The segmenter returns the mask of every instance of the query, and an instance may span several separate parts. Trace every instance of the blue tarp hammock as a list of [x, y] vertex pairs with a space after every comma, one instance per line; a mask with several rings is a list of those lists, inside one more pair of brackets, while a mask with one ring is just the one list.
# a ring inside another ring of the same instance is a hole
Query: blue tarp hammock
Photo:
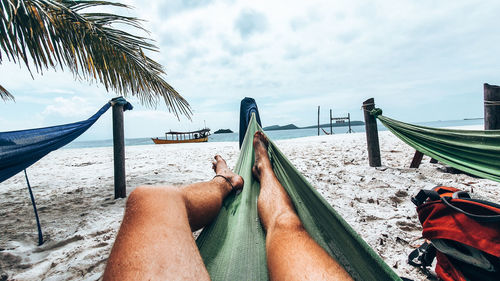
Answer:
[[403, 141], [418, 151], [439, 161], [457, 169], [476, 176], [500, 182], [500, 130], [463, 130], [434, 128], [410, 124], [399, 121], [383, 116], [381, 109], [374, 109], [369, 113], [375, 116], [393, 133]]
[[[60, 148], [74, 140], [92, 126], [99, 118], [103, 114], [109, 109], [112, 103], [119, 103], [124, 105], [124, 110], [130, 110], [134, 107], [124, 99], [120, 97], [113, 99], [107, 103], [96, 113], [88, 119], [83, 121], [63, 125], [33, 129], [5, 132], [0, 132], [0, 183], [24, 170], [51, 152]], [[43, 241], [39, 227], [39, 245]], [[33, 204], [35, 206], [34, 200], [32, 195], [31, 188], [29, 188]]]
[[[241, 151], [234, 171], [242, 176], [245, 183], [242, 192], [238, 195], [232, 194], [226, 198], [216, 219], [202, 231], [196, 242], [212, 280], [268, 280], [268, 275], [265, 248], [265, 234], [260, 223], [257, 210], [257, 200], [260, 188], [259, 182], [253, 178], [251, 169], [254, 163], [253, 136], [256, 131], [263, 131], [258, 121], [258, 110], [253, 99], [247, 98], [242, 101], [242, 107], [240, 113], [240, 129]], [[315, 241], [322, 247], [346, 269], [355, 280], [401, 280], [391, 269], [320, 195], [295, 168], [271, 140], [268, 150], [275, 174], [288, 193], [305, 228]]]

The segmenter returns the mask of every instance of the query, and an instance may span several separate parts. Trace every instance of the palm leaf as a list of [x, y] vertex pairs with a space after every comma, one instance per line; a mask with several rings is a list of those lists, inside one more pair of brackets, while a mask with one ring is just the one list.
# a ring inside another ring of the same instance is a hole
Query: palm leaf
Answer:
[[[180, 114], [190, 117], [191, 111], [188, 102], [171, 86], [164, 79], [165, 74], [162, 66], [144, 54], [144, 50], [149, 51], [159, 51], [151, 40], [113, 27], [124, 24], [138, 31], [145, 31], [137, 18], [102, 12], [85, 13], [84, 10], [89, 8], [116, 7], [128, 8], [127, 5], [105, 1], [33, 0], [0, 0], [0, 64], [4, 57], [11, 61], [23, 63], [31, 73], [32, 66], [39, 74], [49, 67], [54, 68], [69, 69], [76, 77], [102, 83], [108, 91], [113, 90], [125, 96], [131, 94], [138, 97], [143, 104], [154, 106], [163, 98], [169, 111], [173, 112], [178, 118]], [[12, 97], [4, 88], [0, 88], [0, 96], [4, 99]]]
[[14, 98], [5, 88], [0, 85], [0, 98], [1, 98], [5, 101], [10, 100], [14, 100]]

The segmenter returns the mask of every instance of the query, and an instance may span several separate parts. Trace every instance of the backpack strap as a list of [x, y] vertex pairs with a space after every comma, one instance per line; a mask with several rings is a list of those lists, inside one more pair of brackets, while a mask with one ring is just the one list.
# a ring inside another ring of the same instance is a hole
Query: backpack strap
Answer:
[[[468, 212], [452, 204], [452, 199], [458, 199], [469, 200], [473, 201], [467, 191], [459, 191], [458, 189], [439, 186], [437, 186], [431, 190], [420, 190], [416, 196], [411, 198], [411, 200], [417, 207], [421, 205], [428, 199], [435, 201], [441, 200], [445, 205], [454, 210], [458, 212], [462, 213], [475, 220], [479, 222], [500, 222], [500, 215], [476, 215]], [[447, 196], [452, 192], [451, 197]], [[454, 190], [458, 190], [454, 192]], [[447, 192], [447, 194], [443, 193]]]
[[421, 246], [410, 253], [408, 257], [408, 263], [413, 266], [424, 267], [426, 267], [431, 266], [434, 259], [436, 255], [436, 249], [432, 244], [427, 241], [425, 241]]
[[[480, 215], [472, 214], [452, 204], [451, 199], [450, 197], [441, 197], [441, 200], [444, 204], [458, 212], [462, 213], [475, 220], [479, 222], [500, 222], [500, 215]], [[453, 198], [458, 198], [458, 196], [453, 196]]]
[[438, 192], [434, 190], [420, 190], [416, 196], [411, 198], [411, 200], [417, 207], [421, 205], [429, 198], [432, 200], [439, 200], [440, 198], [440, 196]]
[[436, 274], [430, 271], [429, 268], [432, 264], [436, 256], [436, 249], [427, 239], [420, 247], [414, 250], [409, 254], [408, 259], [408, 263], [413, 266], [418, 267], [423, 273], [427, 275], [428, 280], [437, 280]]

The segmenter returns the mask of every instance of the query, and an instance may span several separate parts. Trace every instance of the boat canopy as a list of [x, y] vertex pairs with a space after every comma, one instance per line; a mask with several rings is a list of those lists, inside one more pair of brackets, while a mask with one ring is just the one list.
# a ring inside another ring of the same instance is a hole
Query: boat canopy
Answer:
[[210, 132], [210, 129], [208, 128], [204, 128], [206, 129], [196, 130], [198, 131], [182, 132], [177, 132], [171, 131], [165, 133], [167, 134], [175, 135], [188, 134], [193, 134], [197, 133], [201, 134]]

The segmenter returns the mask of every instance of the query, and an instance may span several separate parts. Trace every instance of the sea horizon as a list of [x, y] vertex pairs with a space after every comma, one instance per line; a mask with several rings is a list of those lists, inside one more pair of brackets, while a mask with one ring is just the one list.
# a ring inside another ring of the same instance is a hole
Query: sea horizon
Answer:
[[[276, 140], [291, 139], [318, 135], [318, 128], [299, 128], [301, 129], [273, 130], [265, 131], [266, 133], [271, 139]], [[440, 128], [449, 127], [455, 127], [477, 125], [484, 125], [484, 118], [467, 118], [469, 119], [453, 120], [443, 120], [423, 122], [413, 123], [417, 125]], [[80, 141], [78, 139], [63, 147], [63, 149], [89, 148], [102, 147], [113, 147], [113, 139], [88, 140]], [[232, 132], [234, 133], [213, 134], [208, 137], [208, 142], [235, 142], [239, 141], [239, 132]], [[125, 138], [125, 146], [150, 145], [154, 144], [151, 138], [161, 137], [165, 136], [150, 136], [152, 137]], [[340, 127], [333, 127], [333, 134], [343, 134], [348, 133], [348, 126], [344, 126]], [[352, 133], [356, 133], [365, 132], [365, 128], [364, 124], [359, 126], [351, 126]], [[378, 131], [387, 131], [387, 128], [378, 121]], [[325, 135], [324, 131], [330, 134], [330, 128], [324, 127], [320, 131], [320, 135]]]

